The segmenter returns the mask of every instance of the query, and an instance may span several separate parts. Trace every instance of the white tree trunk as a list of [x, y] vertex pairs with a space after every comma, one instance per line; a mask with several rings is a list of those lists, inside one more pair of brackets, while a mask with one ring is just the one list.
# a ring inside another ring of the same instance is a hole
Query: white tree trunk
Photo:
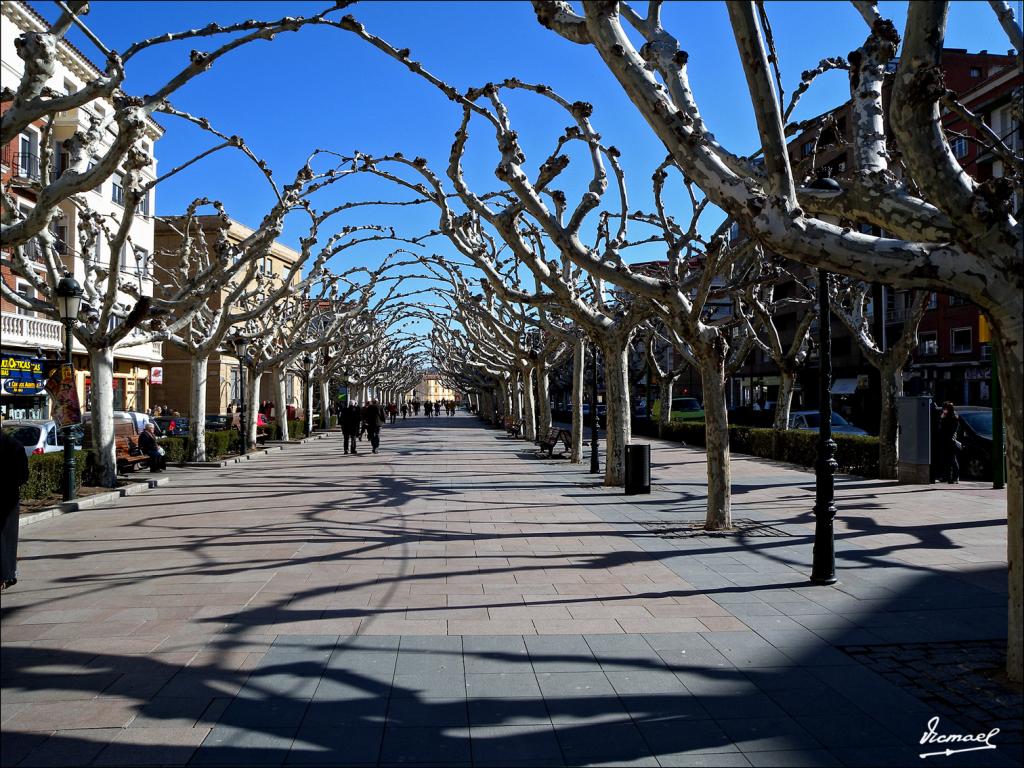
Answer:
[[539, 432], [545, 432], [551, 428], [552, 424], [549, 387], [549, 373], [546, 361], [541, 357], [537, 364], [535, 371], [537, 387], [537, 411], [538, 415], [537, 428]]
[[662, 376], [659, 382], [659, 392], [660, 402], [657, 429], [658, 438], [664, 438], [665, 430], [671, 419], [671, 415], [674, 384], [674, 379], [672, 375], [668, 374]]
[[325, 376], [321, 376], [319, 380], [321, 408], [321, 429], [328, 429], [330, 426], [330, 413], [329, 386], [329, 379]]
[[532, 442], [536, 440], [535, 419], [535, 410], [536, 406], [534, 397], [533, 380], [533, 374], [534, 370], [533, 367], [526, 369], [525, 373], [521, 375], [523, 386], [523, 412], [522, 416], [523, 422], [523, 436], [525, 440]]
[[522, 403], [520, 389], [521, 378], [517, 370], [513, 369], [510, 384], [511, 408], [511, 414], [514, 420], [518, 420], [522, 419]]
[[573, 353], [573, 370], [571, 404], [572, 414], [571, 426], [572, 436], [572, 443], [570, 458], [572, 463], [581, 463], [583, 454], [583, 416], [582, 409], [584, 393], [584, 379], [585, 345], [584, 340], [581, 338], [576, 340]]
[[259, 391], [262, 375], [254, 375], [251, 369], [245, 367], [244, 374], [247, 378], [246, 389], [246, 401], [244, 407], [245, 422], [243, 426], [242, 439], [247, 451], [252, 449], [255, 445], [255, 441], [258, 413]]
[[206, 461], [205, 430], [206, 406], [206, 393], [209, 358], [204, 356], [193, 356], [190, 362], [190, 373], [191, 377], [189, 441], [190, 460], [196, 462]]
[[902, 365], [897, 366], [884, 361], [878, 368], [880, 376], [881, 404], [879, 431], [879, 477], [883, 479], [896, 479], [898, 470], [898, 423], [896, 399], [902, 390]]
[[624, 486], [625, 476], [625, 449], [630, 440], [631, 424], [631, 414], [629, 394], [628, 348], [626, 346], [608, 345], [603, 347], [606, 397], [607, 401], [606, 434], [606, 455], [605, 486]]
[[725, 378], [724, 361], [717, 357], [710, 360], [705, 358], [699, 361], [703, 387], [706, 435], [707, 484], [708, 503], [705, 526], [707, 530], [720, 530], [731, 528], [731, 475], [728, 418], [725, 394]]
[[289, 434], [287, 414], [286, 378], [287, 374], [284, 370], [276, 369], [272, 374], [275, 386], [275, 402], [276, 420], [279, 430], [278, 439], [285, 441], [289, 440]]
[[116, 452], [114, 438], [113, 413], [114, 409], [113, 396], [114, 351], [111, 347], [89, 349], [89, 356], [91, 379], [91, 401], [90, 405], [92, 437], [97, 466], [99, 484], [103, 487], [112, 488], [116, 486], [117, 476]]
[[788, 429], [795, 381], [795, 373], [784, 369], [780, 369], [780, 385], [775, 410], [773, 429], [780, 430], [784, 430]]

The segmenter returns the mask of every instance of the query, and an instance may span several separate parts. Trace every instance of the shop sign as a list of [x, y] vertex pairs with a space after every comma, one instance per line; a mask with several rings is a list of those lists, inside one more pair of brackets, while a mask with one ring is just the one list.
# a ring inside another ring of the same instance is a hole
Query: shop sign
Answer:
[[152, 367], [150, 373], [150, 383], [154, 385], [163, 385], [163, 367]]
[[68, 364], [54, 366], [49, 372], [45, 387], [51, 396], [51, 416], [59, 427], [71, 424], [81, 423], [81, 411], [75, 379], [75, 371], [73, 366]]
[[29, 357], [14, 355], [5, 355], [0, 360], [0, 386], [4, 395], [35, 396], [41, 394], [45, 386], [45, 377], [43, 371], [43, 367], [46, 361]]

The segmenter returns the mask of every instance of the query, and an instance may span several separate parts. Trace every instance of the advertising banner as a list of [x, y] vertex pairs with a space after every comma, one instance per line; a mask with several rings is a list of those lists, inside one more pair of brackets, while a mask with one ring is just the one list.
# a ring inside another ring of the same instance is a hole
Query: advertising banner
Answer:
[[43, 372], [43, 367], [46, 361], [25, 356], [11, 355], [4, 355], [0, 360], [0, 389], [4, 395], [36, 396], [41, 394], [45, 387], [45, 378]]
[[75, 380], [75, 373], [73, 365], [63, 364], [52, 368], [49, 372], [45, 387], [51, 396], [51, 416], [59, 427], [81, 423], [81, 410]]

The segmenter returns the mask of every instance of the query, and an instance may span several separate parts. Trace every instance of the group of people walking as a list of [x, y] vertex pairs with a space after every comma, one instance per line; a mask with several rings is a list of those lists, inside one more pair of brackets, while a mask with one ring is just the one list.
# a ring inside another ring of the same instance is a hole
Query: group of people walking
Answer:
[[443, 410], [448, 416], [454, 416], [456, 409], [455, 401], [441, 401], [436, 403], [415, 401], [409, 403], [381, 405], [376, 399], [372, 399], [361, 407], [352, 401], [338, 410], [338, 423], [343, 433], [345, 454], [358, 455], [357, 445], [365, 437], [369, 438], [372, 454], [379, 453], [381, 427], [386, 423], [395, 424], [399, 413], [404, 421], [411, 415], [418, 415], [421, 407], [427, 417], [440, 416]]

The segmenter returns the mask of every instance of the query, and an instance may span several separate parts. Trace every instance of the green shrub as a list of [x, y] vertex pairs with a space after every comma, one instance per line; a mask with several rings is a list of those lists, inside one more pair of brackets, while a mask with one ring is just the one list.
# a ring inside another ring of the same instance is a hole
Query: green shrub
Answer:
[[164, 448], [166, 462], [169, 464], [179, 464], [189, 460], [189, 439], [185, 437], [164, 437], [158, 441], [160, 446]]
[[215, 460], [231, 452], [237, 452], [240, 445], [240, 436], [238, 431], [234, 429], [229, 430], [206, 432], [206, 455], [208, 460]]
[[[28, 456], [29, 477], [21, 489], [21, 497], [28, 499], [45, 499], [54, 494], [63, 495], [63, 452], [44, 453]], [[76, 493], [81, 487], [87, 474], [95, 475], [91, 458], [92, 451], [75, 451], [76, 467]]]
[[[735, 425], [729, 425], [730, 449], [733, 453], [744, 454], [795, 464], [806, 467], [814, 467], [817, 459], [817, 433], [799, 430], [781, 430]], [[869, 478], [878, 478], [878, 437], [839, 434], [832, 436], [837, 445], [836, 459], [839, 471]], [[705, 422], [686, 422], [674, 420], [665, 426], [664, 439], [681, 442], [691, 447], [704, 447], [706, 443]], [[637, 434], [656, 435], [656, 425], [638, 425]]]

